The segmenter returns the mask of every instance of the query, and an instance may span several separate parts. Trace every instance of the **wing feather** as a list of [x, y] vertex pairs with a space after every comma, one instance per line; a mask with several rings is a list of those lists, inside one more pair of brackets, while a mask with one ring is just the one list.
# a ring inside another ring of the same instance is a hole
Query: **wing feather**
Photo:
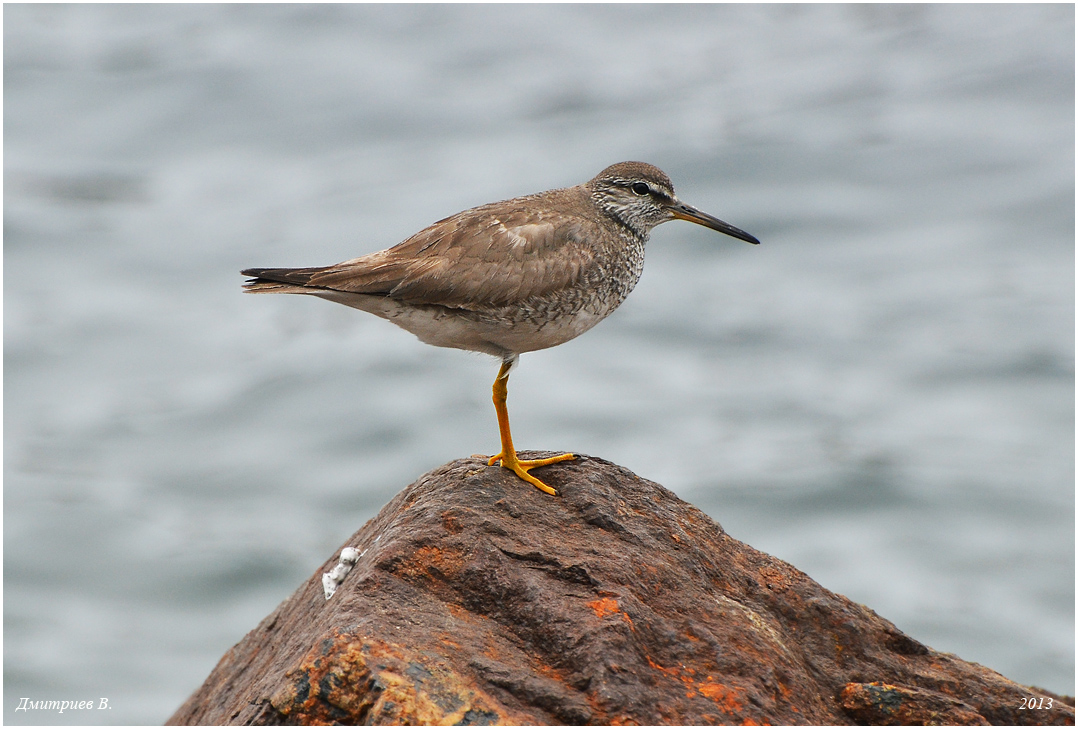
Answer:
[[[433, 304], [456, 308], [475, 309], [507, 305], [521, 300], [547, 295], [578, 283], [595, 264], [595, 249], [590, 243], [599, 232], [596, 224], [560, 205], [552, 205], [549, 192], [540, 208], [528, 204], [535, 196], [484, 206], [444, 219], [390, 249], [319, 269], [252, 269], [251, 275], [303, 286], [366, 294], [378, 294], [415, 304]], [[573, 188], [557, 192], [577, 193]]]

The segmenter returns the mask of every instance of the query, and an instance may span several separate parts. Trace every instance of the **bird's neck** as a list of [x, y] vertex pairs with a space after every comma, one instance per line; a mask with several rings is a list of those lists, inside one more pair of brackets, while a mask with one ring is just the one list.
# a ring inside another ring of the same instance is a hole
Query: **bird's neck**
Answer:
[[594, 201], [596, 206], [600, 212], [627, 234], [633, 238], [636, 243], [643, 245], [649, 238], [652, 226], [647, 222], [640, 219], [623, 206], [617, 204], [608, 198], [597, 195]]

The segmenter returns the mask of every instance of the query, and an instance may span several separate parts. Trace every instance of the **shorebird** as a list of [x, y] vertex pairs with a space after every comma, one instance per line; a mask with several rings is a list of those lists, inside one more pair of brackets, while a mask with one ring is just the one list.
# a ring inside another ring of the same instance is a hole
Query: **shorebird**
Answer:
[[501, 450], [487, 464], [499, 463], [547, 494], [557, 495], [557, 491], [530, 473], [532, 469], [576, 458], [572, 452], [535, 460], [519, 460], [512, 441], [506, 404], [508, 375], [522, 353], [553, 347], [577, 337], [611, 314], [626, 298], [642, 275], [645, 245], [654, 226], [675, 219], [686, 220], [756, 245], [756, 237], [678, 200], [669, 177], [654, 165], [625, 161], [611, 166], [586, 183], [472, 208], [435, 223], [396, 246], [330, 266], [310, 268], [249, 268], [240, 273], [252, 278], [243, 285], [248, 293], [287, 293], [313, 295], [377, 315], [405, 329], [430, 345], [488, 353], [502, 360], [492, 390], [499, 427]]

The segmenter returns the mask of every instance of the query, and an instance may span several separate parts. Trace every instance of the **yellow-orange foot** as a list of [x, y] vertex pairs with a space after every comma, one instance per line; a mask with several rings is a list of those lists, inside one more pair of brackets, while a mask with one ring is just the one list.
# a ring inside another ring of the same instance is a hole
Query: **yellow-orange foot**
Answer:
[[487, 464], [491, 466], [500, 461], [503, 467], [513, 471], [518, 477], [546, 493], [556, 497], [559, 493], [554, 489], [529, 473], [530, 469], [575, 459], [575, 455], [571, 453], [566, 453], [556, 456], [541, 459], [529, 460], [519, 460], [513, 451], [508, 457], [500, 453], [490, 458]]

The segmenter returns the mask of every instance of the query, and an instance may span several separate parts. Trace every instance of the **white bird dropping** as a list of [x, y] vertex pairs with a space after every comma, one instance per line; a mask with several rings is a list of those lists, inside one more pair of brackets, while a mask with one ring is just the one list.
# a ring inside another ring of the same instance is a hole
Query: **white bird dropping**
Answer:
[[322, 581], [325, 599], [329, 600], [360, 558], [366, 551], [361, 552], [351, 547], [345, 547], [341, 552], [338, 563], [330, 572], [323, 574]]

